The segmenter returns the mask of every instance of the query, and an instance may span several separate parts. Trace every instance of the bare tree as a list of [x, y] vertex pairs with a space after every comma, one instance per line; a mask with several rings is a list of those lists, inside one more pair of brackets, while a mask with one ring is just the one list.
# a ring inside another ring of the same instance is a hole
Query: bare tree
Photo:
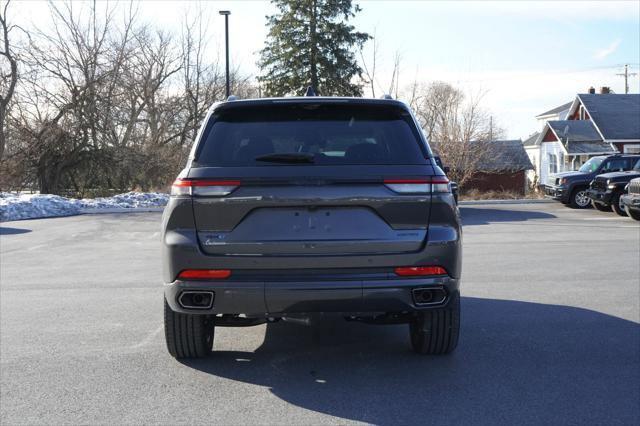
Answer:
[[450, 168], [450, 176], [462, 187], [473, 178], [483, 163], [491, 153], [491, 138], [502, 137], [502, 130], [491, 124], [490, 116], [481, 108], [482, 95], [466, 96], [463, 92], [447, 83], [441, 82], [436, 82], [426, 85], [415, 82], [410, 86], [408, 97], [410, 105], [416, 114], [426, 135], [435, 151], [440, 157], [444, 165]]
[[0, 94], [0, 160], [3, 157], [5, 145], [5, 125], [7, 110], [13, 96], [17, 82], [18, 76], [18, 72], [17, 61], [12, 49], [9, 38], [9, 34], [12, 28], [7, 21], [7, 12], [10, 1], [8, 0], [0, 12], [0, 28], [3, 38], [0, 44], [0, 54], [8, 63], [8, 73], [2, 68], [1, 75], [2, 92]]
[[400, 70], [401, 60], [401, 55], [399, 51], [396, 51], [394, 55], [394, 62], [391, 79], [389, 87], [387, 93], [397, 99], [398, 97], [398, 91]]
[[372, 48], [371, 46], [372, 51], [371, 56], [371, 65], [369, 66], [365, 58], [364, 51], [364, 46], [359, 49], [360, 56], [363, 67], [364, 75], [366, 78], [365, 82], [370, 88], [372, 97], [376, 97], [375, 93], [376, 83], [376, 68], [378, 57], [378, 46], [377, 29], [374, 29], [373, 34], [370, 39]]
[[385, 94], [393, 95], [396, 98], [398, 98], [399, 90], [399, 76], [402, 56], [399, 50], [395, 51], [393, 59], [393, 66], [388, 87], [381, 85], [377, 76], [377, 72], [379, 63], [380, 45], [378, 39], [377, 32], [374, 28], [373, 36], [370, 37], [371, 55], [370, 62], [365, 58], [364, 46], [359, 49], [363, 72], [365, 85], [370, 87], [372, 97], [376, 98], [376, 87], [380, 88]]
[[[134, 189], [166, 188], [183, 165], [191, 144], [211, 104], [223, 99], [225, 82], [216, 58], [207, 58], [208, 22], [201, 10], [185, 22], [182, 32], [178, 36], [149, 24], [139, 24], [134, 2], [126, 6], [101, 3], [69, 3], [50, 3], [50, 26], [31, 30], [20, 53], [21, 76], [6, 122], [11, 133], [4, 159], [0, 166], [0, 185], [3, 189], [29, 186], [44, 193], [95, 195]], [[232, 91], [244, 97], [256, 96], [257, 89], [251, 76], [244, 76], [237, 67], [231, 74]], [[116, 19], [124, 8], [124, 20]]]

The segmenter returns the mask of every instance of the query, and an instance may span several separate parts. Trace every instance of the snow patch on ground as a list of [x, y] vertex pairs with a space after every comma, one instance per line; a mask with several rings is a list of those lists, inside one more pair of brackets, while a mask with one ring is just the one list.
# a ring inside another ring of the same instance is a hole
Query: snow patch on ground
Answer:
[[0, 221], [7, 221], [76, 215], [85, 212], [107, 212], [116, 210], [121, 211], [125, 209], [143, 209], [163, 207], [167, 204], [170, 195], [163, 193], [151, 193], [129, 192], [109, 197], [90, 199], [72, 199], [53, 195], [0, 193]]

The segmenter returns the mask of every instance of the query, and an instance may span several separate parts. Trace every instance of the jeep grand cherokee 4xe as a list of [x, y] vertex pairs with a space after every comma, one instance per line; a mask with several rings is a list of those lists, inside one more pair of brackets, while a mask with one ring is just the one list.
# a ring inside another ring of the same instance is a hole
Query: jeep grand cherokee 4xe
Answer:
[[350, 320], [374, 323], [408, 323], [411, 344], [418, 353], [442, 354], [451, 352], [457, 345], [460, 313], [459, 284], [461, 269], [461, 228], [459, 214], [447, 178], [441, 170], [407, 105], [393, 100], [309, 97], [230, 101], [212, 107], [198, 136], [185, 168], [173, 184], [172, 195], [164, 213], [162, 238], [165, 290], [165, 331], [168, 350], [175, 358], [200, 357], [211, 352], [215, 326], [246, 326], [282, 320], [306, 320], [320, 313], [336, 313]]

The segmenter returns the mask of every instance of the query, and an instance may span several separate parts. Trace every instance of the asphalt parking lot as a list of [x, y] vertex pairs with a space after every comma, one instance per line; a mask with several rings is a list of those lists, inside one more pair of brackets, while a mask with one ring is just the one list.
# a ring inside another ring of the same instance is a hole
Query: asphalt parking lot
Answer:
[[220, 328], [216, 331], [215, 354], [210, 359], [180, 363], [169, 356], [164, 346], [159, 246], [160, 213], [91, 215], [4, 223], [0, 226], [0, 424], [125, 424], [129, 423], [194, 424], [338, 424], [359, 423], [400, 424], [509, 423], [636, 424], [640, 416], [640, 229], [638, 222], [609, 213], [571, 210], [555, 203], [543, 204], [467, 205], [461, 208], [465, 225], [461, 340], [456, 353], [447, 357], [423, 357], [411, 353], [406, 326], [376, 326], [332, 320], [311, 327], [281, 323], [250, 328]]

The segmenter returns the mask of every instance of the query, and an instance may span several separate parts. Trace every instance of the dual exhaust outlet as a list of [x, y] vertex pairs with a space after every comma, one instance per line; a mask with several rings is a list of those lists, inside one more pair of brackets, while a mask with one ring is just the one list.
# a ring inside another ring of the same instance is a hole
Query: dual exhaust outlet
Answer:
[[417, 306], [438, 305], [444, 303], [446, 299], [447, 295], [446, 290], [441, 287], [434, 287], [430, 288], [418, 288], [412, 290], [412, 294], [414, 302]]
[[180, 295], [178, 299], [178, 304], [185, 309], [209, 309], [213, 306], [214, 296], [214, 292], [208, 291], [183, 291]]

